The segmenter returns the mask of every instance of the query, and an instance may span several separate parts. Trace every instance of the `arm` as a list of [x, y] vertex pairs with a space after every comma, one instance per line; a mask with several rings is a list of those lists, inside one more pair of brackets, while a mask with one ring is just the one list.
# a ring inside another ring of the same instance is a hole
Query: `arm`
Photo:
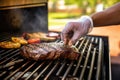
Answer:
[[120, 2], [111, 7], [101, 12], [95, 13], [92, 15], [91, 16], [91, 17], [93, 21], [93, 23], [95, 27], [100, 26], [114, 25], [120, 24]]
[[120, 24], [120, 2], [107, 9], [101, 12], [98, 12], [93, 14], [89, 17], [90, 16], [82, 16], [78, 21], [72, 22], [67, 23], [61, 33], [61, 39], [63, 40], [65, 44], [71, 45], [75, 43], [80, 37], [85, 36], [89, 31], [90, 33], [90, 29], [91, 31], [94, 25], [96, 27], [100, 26], [115, 25]]

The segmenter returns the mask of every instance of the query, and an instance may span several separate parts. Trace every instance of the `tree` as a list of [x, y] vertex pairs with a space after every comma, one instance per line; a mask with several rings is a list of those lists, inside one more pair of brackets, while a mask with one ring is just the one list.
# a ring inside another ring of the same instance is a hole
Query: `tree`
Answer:
[[92, 12], [94, 12], [97, 4], [101, 2], [102, 4], [103, 2], [104, 8], [107, 8], [118, 2], [120, 2], [120, 0], [65, 0], [66, 5], [77, 4], [78, 6], [78, 7], [82, 9], [83, 14], [87, 14], [86, 11], [86, 10], [89, 6], [92, 10]]

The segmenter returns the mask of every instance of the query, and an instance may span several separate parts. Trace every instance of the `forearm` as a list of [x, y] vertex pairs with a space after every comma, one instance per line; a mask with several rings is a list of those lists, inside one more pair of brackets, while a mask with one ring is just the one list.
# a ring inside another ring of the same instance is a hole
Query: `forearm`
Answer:
[[93, 21], [94, 26], [96, 27], [101, 26], [114, 25], [120, 24], [120, 3], [118, 3], [113, 6], [103, 11], [96, 13], [92, 15], [91, 16], [91, 17]]

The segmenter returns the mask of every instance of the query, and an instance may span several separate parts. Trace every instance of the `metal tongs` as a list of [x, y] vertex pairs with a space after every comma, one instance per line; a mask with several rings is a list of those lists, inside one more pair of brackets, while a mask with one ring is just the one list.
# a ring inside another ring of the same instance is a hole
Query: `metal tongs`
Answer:
[[75, 45], [72, 45], [71, 48], [74, 52], [79, 53], [80, 53], [78, 49], [78, 47], [77, 49]]
[[63, 41], [60, 42], [63, 43], [62, 45], [67, 48], [70, 48], [74, 51], [72, 52], [79, 53], [78, 47], [77, 49], [75, 45], [69, 46], [70, 45], [65, 45]]

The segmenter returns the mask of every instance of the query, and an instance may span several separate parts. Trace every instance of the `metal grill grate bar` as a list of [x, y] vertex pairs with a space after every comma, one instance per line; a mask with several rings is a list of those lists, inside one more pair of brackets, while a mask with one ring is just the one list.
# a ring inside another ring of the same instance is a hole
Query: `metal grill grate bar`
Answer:
[[26, 69], [25, 69], [24, 73], [23, 71], [19, 76], [17, 76], [16, 80], [18, 79], [23, 75], [24, 75], [25, 72], [26, 72], [36, 64], [36, 62], [35, 62], [31, 65]]
[[44, 79], [44, 80], [48, 80], [49, 77], [57, 67], [60, 63], [61, 62], [57, 61], [54, 66]]
[[3, 75], [7, 73], [7, 71], [2, 71], [4, 72], [0, 73], [0, 77], [4, 76]]
[[56, 75], [59, 76], [62, 70], [67, 62], [66, 60], [65, 62], [65, 58], [63, 62], [65, 63], [62, 63], [62, 65], [58, 71], [57, 71]]
[[62, 79], [62, 80], [66, 80], [65, 79], [73, 65], [74, 61], [72, 61], [66, 71]]
[[45, 64], [45, 61], [43, 62], [31, 73], [25, 80], [28, 80], [37, 70]]
[[0, 63], [1, 64], [2, 64], [11, 59], [19, 54], [20, 53], [16, 53], [12, 56], [11, 56], [3, 61], [1, 62]]
[[0, 52], [1, 56], [0, 54], [1, 58], [0, 60], [4, 57], [2, 56], [7, 56], [8, 54], [9, 53], [13, 51], [15, 49], [11, 49], [7, 51], [5, 50], [1, 50]]
[[[86, 58], [85, 62], [80, 75], [80, 80], [82, 80], [84, 75], [84, 74], [87, 64], [90, 53], [92, 47], [92, 43], [90, 43], [89, 47]], [[93, 37], [91, 41], [93, 42], [94, 38]]]
[[[85, 61], [84, 65], [81, 72], [80, 79], [81, 80], [83, 79], [84, 74], [87, 64], [90, 53], [92, 47], [92, 43], [90, 43], [89, 47]], [[91, 41], [93, 42], [94, 38], [93, 37]]]
[[99, 40], [99, 52], [98, 56], [97, 69], [96, 80], [99, 80], [100, 78], [100, 74], [101, 66], [102, 54], [103, 52], [102, 51], [103, 43], [102, 45], [103, 42], [101, 38]]
[[[89, 75], [88, 76], [88, 80], [91, 80], [92, 75], [94, 67], [95, 57], [97, 48], [95, 47], [93, 51], [92, 60], [90, 67]], [[98, 41], [98, 38], [96, 38], [95, 43], [99, 42]]]
[[7, 80], [16, 73], [21, 69], [27, 65], [27, 64], [31, 62], [29, 61], [27, 62], [18, 68], [8, 76], [4, 79]]
[[1, 50], [0, 53], [1, 54], [0, 57], [2, 56], [2, 53], [3, 55], [5, 50]]
[[[12, 54], [17, 53], [19, 51], [18, 49], [13, 51], [13, 50], [8, 50], [8, 51], [4, 52], [4, 54], [8, 54], [1, 58], [0, 60], [2, 60], [12, 55]], [[12, 51], [12, 52], [11, 51]], [[11, 52], [11, 53], [10, 52]]]
[[[89, 42], [89, 40], [87, 40], [83, 49], [79, 58], [76, 68], [73, 73], [73, 76], [75, 76], [77, 72], [80, 65], [81, 61], [83, 57], [83, 55], [85, 51], [85, 49], [86, 49]], [[82, 44], [85, 40], [87, 38], [85, 38], [81, 44], [82, 46]], [[79, 49], [80, 51], [80, 46]]]
[[52, 63], [52, 61], [39, 73], [39, 75], [33, 80], [38, 80], [38, 79], [48, 68]]

